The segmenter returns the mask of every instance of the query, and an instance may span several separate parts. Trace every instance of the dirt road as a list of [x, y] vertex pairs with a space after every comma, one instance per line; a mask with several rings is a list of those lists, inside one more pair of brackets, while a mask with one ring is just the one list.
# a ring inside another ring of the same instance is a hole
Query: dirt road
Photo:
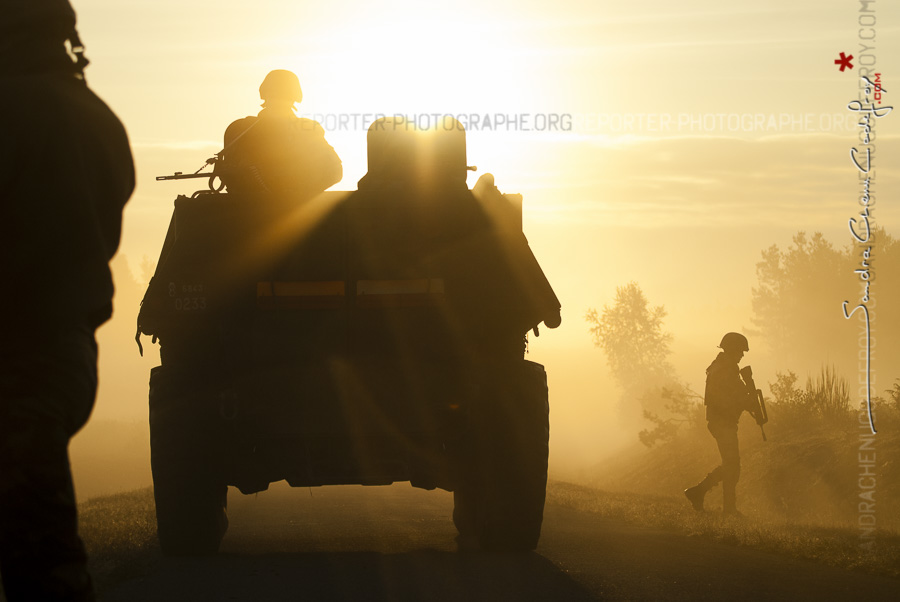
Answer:
[[231, 526], [218, 558], [164, 559], [147, 568], [146, 574], [103, 593], [102, 600], [110, 602], [166, 601], [373, 600], [705, 600], [893, 600], [900, 589], [900, 581], [850, 572], [705, 540], [623, 525], [557, 506], [547, 506], [543, 536], [536, 553], [518, 556], [457, 553], [454, 539], [456, 532], [449, 518], [453, 502], [449, 493], [420, 491], [405, 485], [378, 488], [336, 487], [309, 490], [273, 485], [270, 491], [248, 497], [232, 491], [229, 503]]

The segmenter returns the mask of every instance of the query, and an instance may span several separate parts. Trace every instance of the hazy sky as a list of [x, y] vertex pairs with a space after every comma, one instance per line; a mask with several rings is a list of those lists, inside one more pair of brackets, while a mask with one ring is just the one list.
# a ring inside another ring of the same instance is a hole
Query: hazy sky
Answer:
[[[221, 147], [222, 132], [232, 120], [259, 111], [258, 86], [269, 69], [288, 68], [298, 73], [305, 93], [300, 113], [321, 116], [327, 137], [344, 160], [344, 180], [334, 188], [350, 190], [365, 172], [365, 115], [445, 113], [478, 117], [478, 127], [468, 126], [469, 163], [494, 174], [500, 190], [524, 194], [526, 234], [563, 304], [564, 325], [532, 342], [532, 359], [546, 363], [555, 387], [556, 419], [589, 431], [606, 424], [611, 400], [600, 391], [609, 380], [601, 352], [592, 348], [583, 317], [586, 309], [611, 302], [616, 287], [637, 280], [652, 303], [668, 308], [667, 327], [675, 337], [673, 364], [698, 388], [721, 333], [749, 326], [751, 289], [761, 250], [773, 244], [785, 245], [796, 230], [823, 231], [838, 247], [851, 243], [846, 221], [857, 213], [858, 178], [848, 154], [860, 130], [846, 104], [858, 96], [860, 60], [876, 62], [873, 70], [883, 74], [885, 104], [891, 104], [900, 66], [900, 7], [893, 2], [875, 1], [860, 25], [860, 3], [847, 0], [627, 2], [565, 0], [437, 3], [405, 2], [352, 2], [128, 0], [73, 0], [89, 59], [88, 81], [126, 123], [137, 160], [138, 188], [127, 209], [122, 250], [135, 266], [143, 255], [157, 258], [175, 194], [191, 192], [199, 181], [155, 183], [156, 174], [195, 170]], [[877, 121], [875, 219], [895, 235], [900, 235], [898, 113]], [[855, 56], [854, 69], [841, 72], [833, 62], [841, 51]], [[571, 443], [571, 453], [592, 453], [591, 443]], [[493, 121], [498, 113], [516, 125], [499, 127]], [[550, 131], [551, 118], [567, 126]], [[120, 308], [132, 320], [133, 308]]]

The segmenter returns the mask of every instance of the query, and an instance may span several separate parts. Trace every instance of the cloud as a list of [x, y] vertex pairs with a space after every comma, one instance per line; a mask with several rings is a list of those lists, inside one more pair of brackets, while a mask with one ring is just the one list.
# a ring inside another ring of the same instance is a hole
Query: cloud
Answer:
[[[525, 163], [516, 174], [520, 190], [527, 193], [529, 210], [557, 220], [610, 222], [647, 227], [784, 224], [792, 221], [801, 229], [827, 228], [843, 224], [859, 210], [857, 202], [861, 189], [857, 170], [849, 160], [849, 148], [858, 142], [853, 137], [822, 134], [763, 137], [755, 140], [702, 136], [631, 140], [617, 147], [604, 138], [602, 145], [594, 145], [584, 138], [551, 144], [537, 155], [554, 158], [545, 166]], [[879, 137], [874, 176], [876, 195], [886, 198], [900, 192], [897, 175], [878, 167], [880, 158], [898, 156], [900, 137]], [[897, 217], [897, 209], [886, 204], [878, 210], [882, 219]]]

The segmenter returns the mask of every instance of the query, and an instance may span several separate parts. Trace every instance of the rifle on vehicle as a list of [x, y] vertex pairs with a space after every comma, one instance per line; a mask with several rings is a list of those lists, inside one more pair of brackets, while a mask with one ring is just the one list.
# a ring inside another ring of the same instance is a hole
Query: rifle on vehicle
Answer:
[[185, 174], [182, 172], [174, 172], [174, 174], [160, 176], [156, 176], [157, 181], [177, 180], [186, 179], [192, 179], [207, 178], [215, 176], [211, 173], [197, 173]]
[[[203, 166], [195, 172], [190, 174], [186, 174], [182, 172], [176, 172], [170, 175], [156, 176], [156, 181], [208, 178], [210, 190], [218, 192], [224, 188], [224, 184], [221, 179], [220, 174], [216, 171], [217, 163], [222, 150], [213, 157], [207, 159]], [[214, 166], [213, 172], [202, 172], [202, 170], [210, 165]], [[219, 186], [215, 185], [215, 178], [219, 178]]]
[[[176, 172], [170, 175], [157, 176], [155, 180], [160, 181], [203, 178], [209, 177], [209, 189], [215, 192], [219, 192], [223, 189], [225, 185], [217, 169], [220, 161], [224, 152], [256, 125], [259, 121], [255, 121], [237, 136], [227, 145], [213, 156], [207, 159], [204, 164], [195, 172], [191, 174], [185, 174], [182, 172]], [[213, 165], [213, 172], [208, 172], [200, 173], [209, 165]], [[219, 186], [215, 186], [215, 179], [218, 178], [220, 183]]]
[[767, 441], [763, 425], [768, 422], [768, 416], [762, 391], [756, 387], [752, 375], [752, 369], [749, 365], [740, 370], [740, 374], [748, 390], [750, 397], [748, 411], [760, 427], [763, 440]]

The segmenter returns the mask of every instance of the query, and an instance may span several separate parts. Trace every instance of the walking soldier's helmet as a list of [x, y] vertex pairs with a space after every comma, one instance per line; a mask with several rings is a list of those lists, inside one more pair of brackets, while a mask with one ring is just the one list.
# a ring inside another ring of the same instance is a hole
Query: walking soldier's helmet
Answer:
[[719, 347], [726, 351], [731, 350], [738, 350], [748, 352], [749, 350], [749, 346], [747, 338], [742, 334], [734, 332], [726, 333], [720, 342]]

